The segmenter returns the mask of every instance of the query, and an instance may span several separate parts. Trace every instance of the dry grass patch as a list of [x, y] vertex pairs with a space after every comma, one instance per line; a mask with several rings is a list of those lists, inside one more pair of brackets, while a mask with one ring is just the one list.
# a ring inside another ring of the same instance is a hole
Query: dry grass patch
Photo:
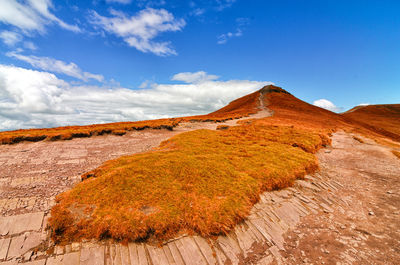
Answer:
[[393, 150], [392, 153], [397, 157], [400, 159], [400, 152], [398, 151]]
[[162, 143], [158, 151], [122, 157], [105, 163], [100, 167], [84, 175], [85, 181], [77, 185], [73, 189], [58, 196], [56, 206], [52, 209], [50, 223], [53, 232], [53, 239], [57, 242], [65, 242], [87, 238], [108, 238], [127, 241], [154, 238], [163, 240], [172, 237], [180, 232], [198, 233], [204, 236], [226, 233], [247, 216], [251, 208], [258, 201], [260, 192], [291, 186], [296, 178], [300, 178], [318, 168], [317, 160], [313, 153], [330, 141], [326, 136], [286, 126], [281, 127], [266, 125], [261, 121], [255, 121], [250, 124], [233, 127], [222, 131], [200, 130], [180, 134]]

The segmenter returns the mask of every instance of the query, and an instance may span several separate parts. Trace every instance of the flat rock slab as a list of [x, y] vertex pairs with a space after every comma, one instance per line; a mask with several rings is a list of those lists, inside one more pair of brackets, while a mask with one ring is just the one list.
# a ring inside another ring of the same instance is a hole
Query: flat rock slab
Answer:
[[104, 265], [105, 255], [105, 250], [104, 246], [98, 246], [100, 247], [87, 248], [83, 248], [81, 251], [80, 260], [80, 264], [83, 265]]
[[39, 231], [41, 228], [44, 215], [44, 212], [37, 212], [35, 213], [30, 213], [19, 215], [12, 216], [0, 217], [0, 236], [11, 235], [18, 234], [27, 231]]
[[8, 250], [7, 259], [19, 257], [36, 247], [41, 243], [41, 233], [37, 232], [33, 232], [31, 233], [23, 234], [12, 238], [11, 243]]
[[4, 260], [6, 257], [10, 243], [11, 239], [9, 238], [5, 238], [7, 239], [0, 239], [0, 260]]
[[72, 265], [79, 264], [80, 260], [80, 253], [78, 252], [73, 252], [64, 255], [60, 255], [55, 257], [52, 257], [47, 260], [46, 265]]

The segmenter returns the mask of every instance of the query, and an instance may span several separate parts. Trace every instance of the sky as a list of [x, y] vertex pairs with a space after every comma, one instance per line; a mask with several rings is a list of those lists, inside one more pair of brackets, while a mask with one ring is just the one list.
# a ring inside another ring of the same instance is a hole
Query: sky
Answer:
[[63, 0], [0, 0], [0, 130], [6, 130], [140, 120], [200, 114], [212, 112], [239, 97], [255, 91], [268, 84], [280, 86], [302, 100], [336, 112], [342, 112], [361, 104], [383, 104], [400, 103], [400, 2], [387, 0], [374, 1], [310, 0], [195, 0], [191, 1], [159, 0]]

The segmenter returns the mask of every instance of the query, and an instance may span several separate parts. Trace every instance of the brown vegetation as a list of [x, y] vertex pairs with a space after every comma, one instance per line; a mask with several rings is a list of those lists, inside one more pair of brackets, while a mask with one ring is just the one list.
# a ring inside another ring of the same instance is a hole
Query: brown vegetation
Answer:
[[375, 133], [383, 136], [395, 141], [400, 141], [400, 104], [389, 104], [387, 105], [377, 105], [359, 106], [352, 109], [342, 114], [346, 118], [351, 120], [355, 125], [361, 126], [366, 129]]

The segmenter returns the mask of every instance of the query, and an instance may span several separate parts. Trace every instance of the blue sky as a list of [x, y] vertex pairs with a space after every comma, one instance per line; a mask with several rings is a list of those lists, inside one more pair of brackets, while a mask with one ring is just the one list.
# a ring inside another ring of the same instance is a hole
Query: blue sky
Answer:
[[239, 96], [247, 94], [270, 82], [282, 87], [301, 99], [337, 111], [344, 111], [358, 104], [400, 103], [400, 3], [396, 1], [311, 1], [205, 0], [201, 1], [133, 0], [54, 1], [48, 0], [1, 0], [0, 6], [0, 130], [145, 119], [206, 113], [220, 107]]

